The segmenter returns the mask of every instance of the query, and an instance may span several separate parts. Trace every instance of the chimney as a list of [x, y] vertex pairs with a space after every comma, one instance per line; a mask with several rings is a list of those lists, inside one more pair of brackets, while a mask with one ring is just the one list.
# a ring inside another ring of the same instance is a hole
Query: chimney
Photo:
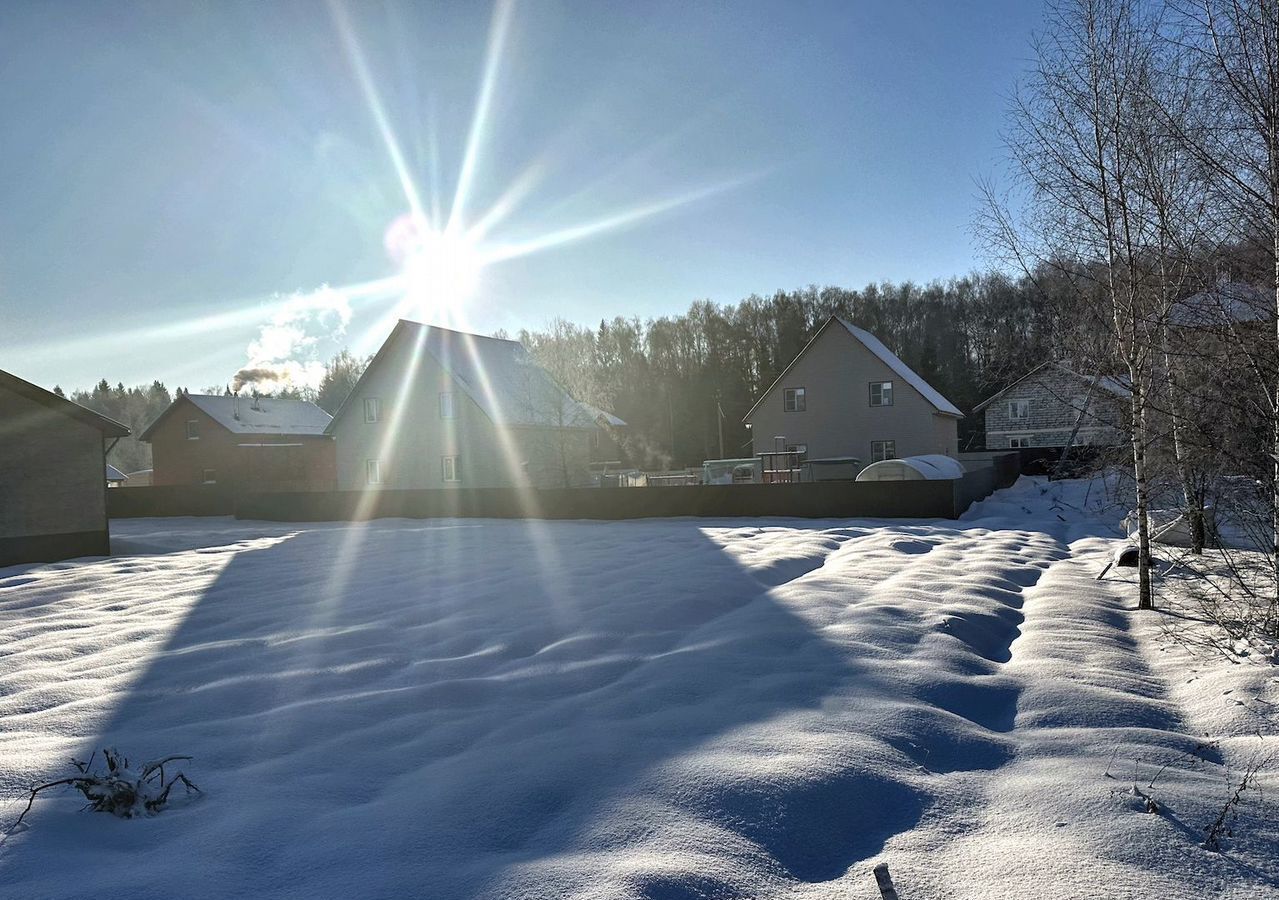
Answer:
[[232, 395], [233, 403], [233, 419], [239, 421], [238, 404], [238, 391]]

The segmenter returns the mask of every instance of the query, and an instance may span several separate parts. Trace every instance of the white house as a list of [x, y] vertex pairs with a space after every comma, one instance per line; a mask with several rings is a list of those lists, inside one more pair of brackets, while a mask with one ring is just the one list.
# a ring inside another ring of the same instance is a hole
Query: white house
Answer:
[[590, 457], [602, 430], [624, 426], [620, 419], [576, 401], [533, 361], [521, 343], [400, 320], [325, 431], [336, 438], [338, 489], [398, 488], [407, 489], [528, 486], [563, 487], [591, 484]]

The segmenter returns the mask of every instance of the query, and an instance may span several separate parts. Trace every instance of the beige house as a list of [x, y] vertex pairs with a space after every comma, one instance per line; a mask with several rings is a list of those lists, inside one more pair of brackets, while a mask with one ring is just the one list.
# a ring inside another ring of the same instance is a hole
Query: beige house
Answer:
[[589, 466], [592, 446], [598, 441], [603, 413], [575, 401], [534, 362], [520, 343], [400, 320], [326, 430], [336, 441], [338, 490], [535, 486], [540, 487], [584, 486], [593, 482]]
[[743, 419], [751, 430], [754, 454], [781, 449], [797, 451], [811, 461], [857, 459], [862, 465], [887, 459], [928, 454], [958, 454], [958, 423], [964, 414], [871, 334], [833, 315]]

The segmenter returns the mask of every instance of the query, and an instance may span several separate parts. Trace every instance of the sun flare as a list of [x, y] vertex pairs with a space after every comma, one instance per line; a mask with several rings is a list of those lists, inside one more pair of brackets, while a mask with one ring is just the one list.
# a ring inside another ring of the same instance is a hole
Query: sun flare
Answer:
[[407, 213], [398, 218], [388, 227], [385, 238], [387, 253], [399, 268], [403, 282], [404, 310], [427, 321], [457, 318], [478, 289], [484, 261], [478, 248], [463, 232], [436, 229], [421, 216]]

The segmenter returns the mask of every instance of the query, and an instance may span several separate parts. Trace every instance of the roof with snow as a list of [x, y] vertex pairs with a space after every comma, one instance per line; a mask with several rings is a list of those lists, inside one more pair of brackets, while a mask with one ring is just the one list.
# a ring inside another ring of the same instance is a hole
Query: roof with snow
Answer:
[[[626, 425], [621, 419], [573, 398], [538, 364], [518, 341], [483, 336], [401, 319], [365, 371], [370, 372], [384, 361], [389, 349], [400, 341], [410, 340], [436, 360], [460, 388], [495, 424], [510, 426], [533, 426], [571, 428], [594, 428], [602, 414], [609, 425]], [[343, 416], [356, 392], [355, 390], [334, 416], [334, 423]]]
[[220, 425], [235, 434], [322, 435], [333, 417], [312, 402], [261, 397], [256, 398], [236, 395], [208, 395], [186, 394], [179, 397], [146, 428], [140, 436], [142, 440], [149, 441], [157, 428], [185, 399]]
[[974, 407], [973, 413], [980, 412], [1011, 390], [1045, 369], [1051, 367], [1068, 376], [1086, 385], [1095, 387], [1121, 399], [1131, 399], [1131, 389], [1126, 377], [1094, 374], [1082, 374], [1057, 361], [1048, 361], [1037, 366]]
[[122, 482], [128, 479], [129, 476], [123, 473], [122, 471], [110, 464], [106, 464], [105, 470], [107, 482]]
[[1172, 306], [1169, 313], [1169, 320], [1172, 325], [1185, 328], [1203, 328], [1228, 327], [1233, 324], [1264, 321], [1274, 314], [1274, 299], [1253, 286], [1242, 282], [1222, 281], [1210, 288], [1177, 301]]
[[628, 424], [619, 417], [607, 411], [588, 403], [582, 402], [580, 404], [594, 416], [596, 422], [611, 427], [624, 427]]
[[832, 323], [837, 323], [889, 368], [896, 375], [912, 387], [928, 402], [933, 406], [938, 414], [963, 418], [963, 413], [890, 350], [875, 336], [837, 316], [831, 316], [804, 348], [760, 397], [743, 419], [748, 420], [759, 406], [772, 392], [796, 363], [802, 358], [809, 348]]

